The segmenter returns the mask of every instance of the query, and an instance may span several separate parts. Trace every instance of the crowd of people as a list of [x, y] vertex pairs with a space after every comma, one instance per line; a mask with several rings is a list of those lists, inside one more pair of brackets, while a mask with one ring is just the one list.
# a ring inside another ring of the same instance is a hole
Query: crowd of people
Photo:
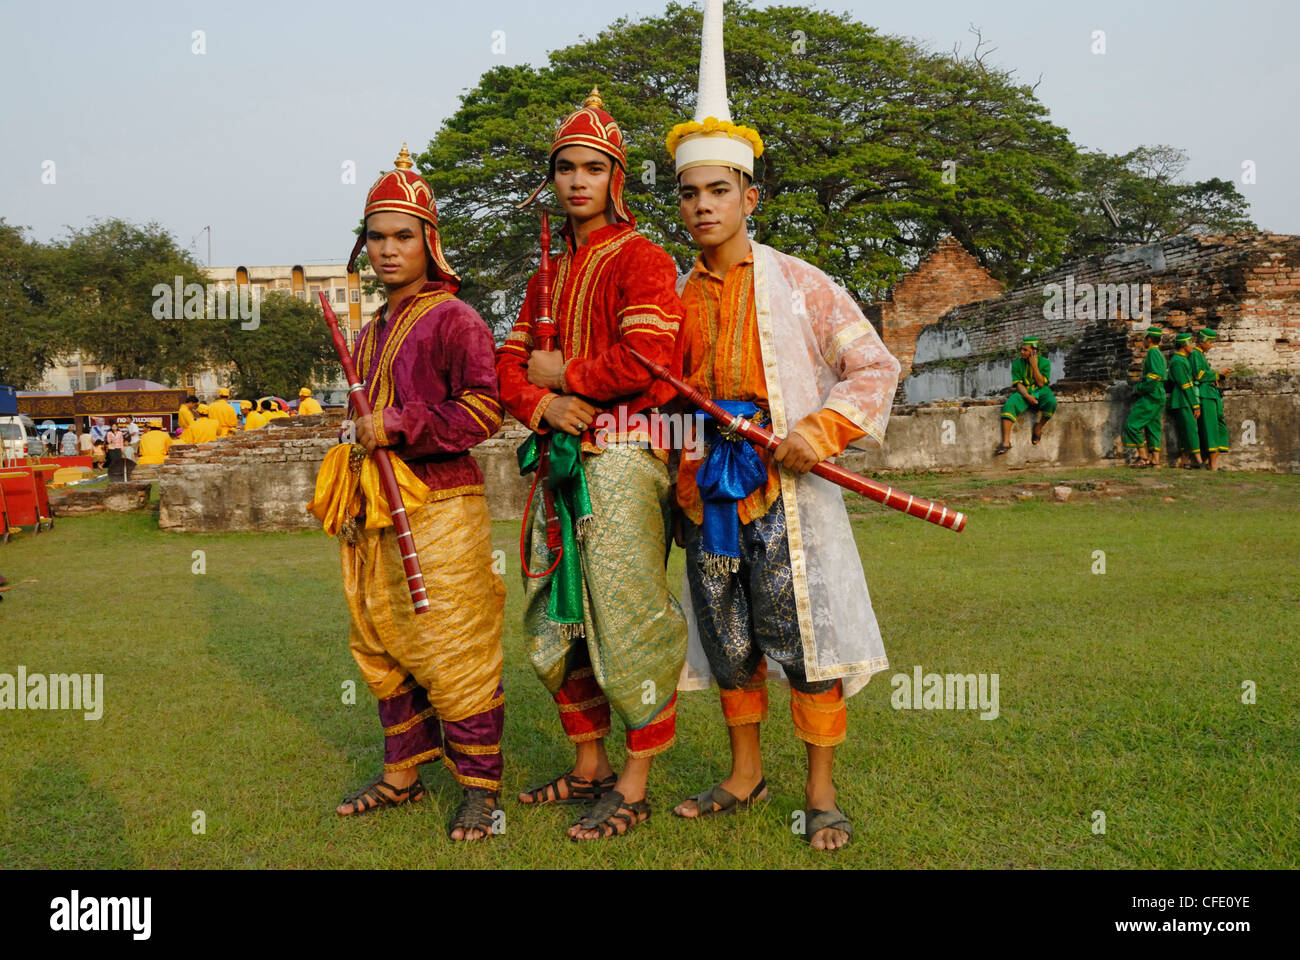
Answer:
[[205, 443], [237, 432], [264, 428], [271, 420], [295, 416], [306, 416], [323, 413], [323, 409], [308, 386], [299, 390], [299, 402], [296, 411], [275, 397], [261, 397], [256, 402], [249, 400], [232, 400], [229, 388], [219, 388], [217, 399], [209, 403], [201, 403], [196, 395], [189, 395], [180, 407], [177, 417], [179, 443]]
[[[1180, 468], [1220, 470], [1220, 456], [1229, 451], [1229, 437], [1219, 383], [1222, 373], [1210, 366], [1207, 355], [1218, 340], [1218, 332], [1209, 326], [1196, 332], [1184, 331], [1175, 336], [1175, 349], [1167, 360], [1160, 347], [1166, 331], [1159, 326], [1149, 326], [1144, 336], [1146, 351], [1138, 381], [1133, 386], [1134, 402], [1123, 428], [1123, 444], [1133, 455], [1128, 464], [1134, 468], [1160, 467], [1164, 417], [1168, 411], [1177, 435]], [[993, 454], [998, 457], [1010, 451], [1012, 428], [1028, 410], [1037, 413], [1031, 431], [1031, 443], [1040, 444], [1044, 428], [1057, 410], [1057, 400], [1049, 386], [1051, 371], [1049, 359], [1040, 353], [1039, 337], [1025, 336], [1011, 368], [1012, 390], [1001, 411], [1001, 441]]]

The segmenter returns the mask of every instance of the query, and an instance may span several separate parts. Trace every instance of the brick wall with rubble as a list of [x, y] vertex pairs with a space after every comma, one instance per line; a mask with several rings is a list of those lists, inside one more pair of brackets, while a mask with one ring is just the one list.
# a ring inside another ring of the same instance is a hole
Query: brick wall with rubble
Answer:
[[[320, 530], [320, 523], [304, 509], [313, 497], [316, 475], [326, 454], [336, 444], [342, 415], [335, 411], [315, 416], [277, 420], [259, 430], [235, 434], [202, 445], [175, 445], [159, 471], [159, 529], [181, 532]], [[521, 516], [528, 485], [519, 477], [515, 449], [527, 434], [525, 428], [510, 420], [494, 438], [473, 448], [472, 454], [483, 469], [494, 519], [511, 519]], [[148, 479], [147, 475], [138, 473], [133, 479]]]
[[[1134, 378], [1142, 365], [1144, 320], [1135, 304], [1100, 318], [1091, 312], [1115, 305], [1111, 297], [1098, 296], [1100, 285], [1150, 286], [1150, 320], [1169, 331], [1164, 347], [1172, 348], [1173, 332], [1211, 326], [1221, 333], [1210, 362], [1217, 368], [1257, 375], [1298, 372], [1300, 363], [1300, 237], [1256, 233], [1215, 236], [1187, 235], [1065, 265], [1024, 286], [986, 300], [987, 282], [972, 283], [968, 300], [926, 320], [917, 316], [921, 303], [913, 288], [930, 284], [940, 305], [953, 295], [953, 284], [979, 267], [964, 251], [932, 256], [900, 283], [893, 299], [909, 303], [908, 323], [890, 325], [888, 312], [881, 312], [887, 343], [905, 365], [898, 400], [913, 403], [952, 398], [990, 396], [1009, 387], [1009, 366], [1023, 335], [1037, 334], [1053, 364], [1053, 381], [1109, 384]], [[1065, 308], [1063, 293], [1055, 304], [1049, 298], [1051, 283], [1063, 288], [1072, 284], [1076, 301], [1093, 307], [1072, 312]], [[1045, 306], [1061, 307], [1045, 318]]]

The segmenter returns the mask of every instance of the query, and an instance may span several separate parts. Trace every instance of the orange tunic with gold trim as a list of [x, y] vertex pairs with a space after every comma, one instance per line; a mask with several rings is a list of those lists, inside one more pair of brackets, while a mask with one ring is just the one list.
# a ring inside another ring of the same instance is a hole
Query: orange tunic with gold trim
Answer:
[[[676, 290], [676, 268], [667, 252], [624, 223], [615, 223], [593, 230], [586, 245], [574, 249], [571, 238], [554, 265], [552, 314], [557, 328], [557, 345], [566, 359], [565, 382], [569, 393], [577, 395], [620, 418], [659, 406], [675, 395], [670, 385], [656, 379], [629, 353], [629, 348], [676, 372], [681, 368], [674, 349], [683, 311]], [[533, 319], [536, 313], [538, 276], [530, 278], [521, 315], [495, 357], [503, 404], [511, 414], [535, 431], [547, 432], [541, 416], [557, 394], [527, 382], [527, 361], [534, 344]], [[584, 451], [597, 453], [590, 429], [584, 439]]]
[[484, 476], [468, 449], [491, 437], [500, 428], [502, 413], [493, 361], [493, 341], [487, 326], [474, 309], [456, 298], [446, 282], [427, 282], [389, 318], [386, 303], [363, 330], [356, 349], [356, 365], [367, 386], [377, 441], [403, 459], [425, 486], [444, 497], [462, 493], [482, 493]]
[[[754, 258], [752, 252], [729, 269], [725, 278], [712, 273], [699, 257], [682, 293], [684, 313], [681, 335], [683, 380], [712, 398], [750, 402], [768, 410], [768, 392], [763, 370], [754, 299]], [[805, 439], [822, 460], [837, 455], [866, 432], [835, 411], [823, 408], [805, 417], [793, 429]], [[738, 503], [739, 520], [743, 525], [764, 514], [780, 495], [780, 470], [767, 449], [754, 445], [768, 472], [766, 484]], [[678, 503], [694, 522], [702, 523], [703, 509], [694, 477], [704, 460], [683, 457], [679, 468], [677, 492]]]

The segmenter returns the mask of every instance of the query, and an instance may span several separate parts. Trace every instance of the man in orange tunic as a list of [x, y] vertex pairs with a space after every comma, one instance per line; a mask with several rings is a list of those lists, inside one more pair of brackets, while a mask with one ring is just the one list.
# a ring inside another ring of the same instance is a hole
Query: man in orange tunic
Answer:
[[723, 782], [677, 805], [676, 814], [690, 819], [734, 810], [767, 797], [758, 733], [767, 715], [767, 661], [779, 665], [790, 685], [793, 725], [808, 754], [805, 835], [815, 849], [835, 850], [849, 842], [852, 824], [838, 805], [832, 778], [833, 748], [847, 737], [846, 698], [888, 665], [839, 489], [808, 471], [864, 437], [881, 442], [900, 368], [849, 295], [819, 269], [750, 240], [745, 222], [759, 200], [752, 165], [764, 149], [756, 131], [731, 123], [722, 70], [722, 21], [720, 0], [706, 6], [697, 120], [674, 128], [667, 145], [676, 162], [681, 216], [702, 252], [683, 284], [683, 378], [733, 414], [742, 415], [786, 437], [772, 453], [706, 425], [706, 459], [682, 458], [677, 500], [684, 514], [676, 539], [687, 551], [684, 593], [692, 644], [681, 689], [699, 688], [716, 679], [730, 738], [733, 770]]
[[[533, 197], [551, 182], [567, 217], [552, 286], [558, 350], [535, 350], [538, 276], [531, 278], [521, 315], [496, 357], [503, 402], [512, 414], [538, 433], [563, 432], [550, 440], [550, 479], [555, 480], [561, 450], [574, 473], [558, 496], [590, 496], [590, 515], [571, 518], [570, 541], [582, 563], [525, 581], [525, 629], [534, 669], [557, 704], [561, 724], [577, 753], [571, 770], [520, 797], [521, 803], [592, 803], [589, 813], [568, 830], [574, 841], [619, 836], [648, 818], [647, 782], [652, 759], [675, 741], [676, 682], [686, 649], [682, 611], [665, 583], [671, 493], [664, 444], [636, 426], [673, 395], [630, 355], [631, 348], [667, 366], [672, 365], [680, 315], [673, 262], [665, 251], [638, 233], [623, 200], [626, 160], [621, 132], [594, 89], [582, 107], [564, 119], [552, 143], [550, 175]], [[540, 491], [525, 522], [528, 565], [539, 574], [552, 566], [543, 507], [546, 499]], [[616, 778], [604, 748], [613, 707], [626, 726], [627, 764]], [[625, 428], [593, 433], [598, 415]]]

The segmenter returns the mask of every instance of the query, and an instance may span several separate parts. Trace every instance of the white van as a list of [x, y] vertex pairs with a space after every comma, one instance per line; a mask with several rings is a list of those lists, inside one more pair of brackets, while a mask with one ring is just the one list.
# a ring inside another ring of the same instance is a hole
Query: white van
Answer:
[[44, 445], [33, 420], [23, 413], [15, 416], [0, 416], [0, 459], [22, 459], [26, 457], [38, 457], [44, 453]]

